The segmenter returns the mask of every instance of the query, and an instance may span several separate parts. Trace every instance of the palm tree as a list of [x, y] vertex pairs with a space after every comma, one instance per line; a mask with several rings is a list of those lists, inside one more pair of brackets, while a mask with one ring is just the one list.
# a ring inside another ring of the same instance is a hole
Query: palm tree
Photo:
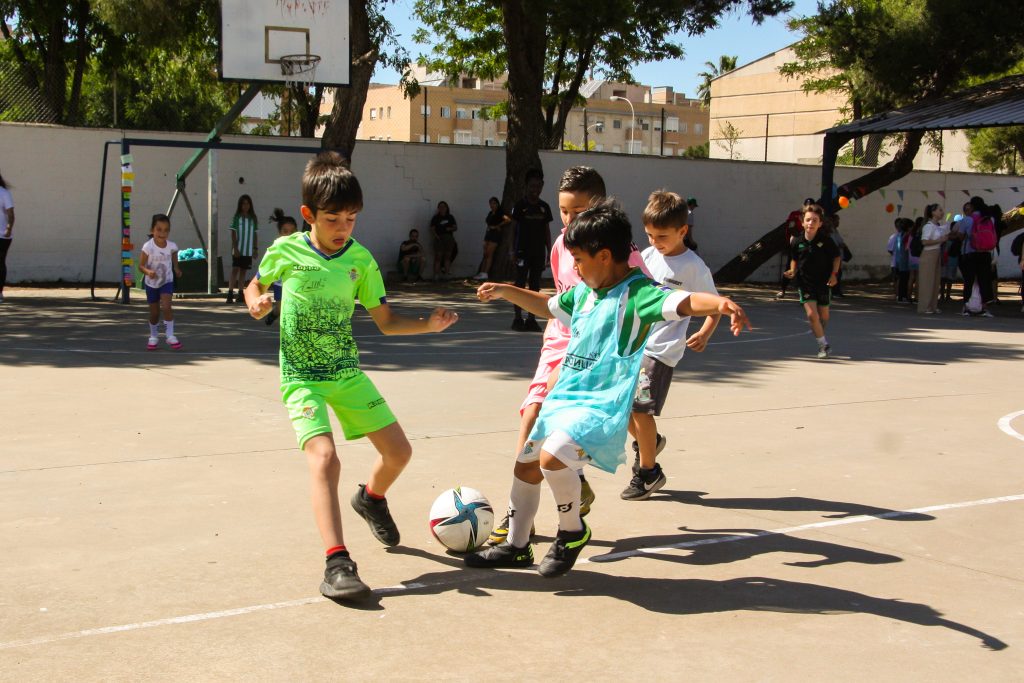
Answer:
[[697, 74], [702, 79], [697, 91], [698, 98], [701, 99], [705, 107], [709, 106], [711, 98], [711, 81], [735, 69], [736, 69], [738, 56], [721, 55], [717, 66], [710, 61], [704, 62], [708, 70]]

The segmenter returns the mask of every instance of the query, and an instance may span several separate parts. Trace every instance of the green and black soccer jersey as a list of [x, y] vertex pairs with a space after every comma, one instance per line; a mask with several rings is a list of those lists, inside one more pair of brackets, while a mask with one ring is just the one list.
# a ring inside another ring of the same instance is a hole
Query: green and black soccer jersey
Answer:
[[797, 263], [796, 281], [799, 288], [806, 292], [816, 292], [825, 288], [831, 275], [834, 261], [839, 255], [839, 249], [834, 240], [820, 228], [812, 240], [807, 240], [803, 232], [793, 240], [791, 246], [791, 258]]
[[357, 299], [368, 311], [386, 302], [386, 293], [379, 267], [370, 252], [351, 238], [342, 249], [331, 255], [324, 254], [313, 245], [307, 233], [297, 233], [278, 239], [268, 248], [260, 263], [257, 276], [261, 284], [268, 286], [276, 280], [282, 280], [282, 296], [280, 326], [280, 359], [282, 383], [331, 381], [350, 378], [360, 373], [358, 349], [352, 334], [351, 320]]

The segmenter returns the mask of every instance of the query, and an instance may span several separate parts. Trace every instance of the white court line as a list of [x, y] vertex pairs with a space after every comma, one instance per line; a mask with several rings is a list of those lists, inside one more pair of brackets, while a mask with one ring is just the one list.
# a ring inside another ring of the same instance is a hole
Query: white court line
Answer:
[[[896, 510], [876, 515], [866, 515], [759, 532], [748, 535], [735, 535], [689, 541], [666, 546], [643, 548], [617, 553], [607, 554], [579, 560], [577, 564], [597, 563], [648, 554], [654, 554], [692, 547], [749, 540], [816, 529], [877, 521], [881, 519], [893, 519], [931, 512], [1012, 502], [1024, 500], [1024, 494], [1018, 494], [963, 502], [935, 505], [903, 511]], [[197, 622], [254, 613], [308, 605], [327, 601], [322, 597], [309, 597], [294, 600], [160, 619], [150, 621], [104, 627], [0, 643], [0, 650], [39, 645], [100, 635]], [[414, 582], [372, 590], [377, 597], [399, 594], [426, 588], [464, 583], [477, 579], [481, 573], [468, 571], [464, 574], [459, 573], [449, 579], [427, 583]], [[510, 576], [515, 575], [502, 573], [497, 575]]]
[[998, 420], [997, 425], [999, 429], [1008, 435], [1019, 440], [1024, 441], [1024, 435], [1023, 435], [1012, 428], [1011, 423], [1016, 417], [1024, 416], [1024, 409], [1004, 416]]

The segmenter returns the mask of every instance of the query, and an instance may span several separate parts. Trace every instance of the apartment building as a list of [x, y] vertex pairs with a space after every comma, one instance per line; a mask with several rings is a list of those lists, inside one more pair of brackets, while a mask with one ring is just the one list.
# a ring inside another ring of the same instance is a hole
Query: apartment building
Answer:
[[[848, 119], [849, 113], [843, 111], [847, 103], [845, 96], [837, 93], [809, 93], [802, 89], [804, 79], [784, 77], [778, 70], [786, 63], [798, 60], [791, 46], [762, 57], [712, 80], [710, 114], [710, 158], [716, 158], [815, 164], [821, 161], [824, 130]], [[942, 135], [941, 152], [924, 144], [914, 162], [914, 168], [923, 170], [971, 171], [967, 161], [968, 143], [963, 132], [945, 131]], [[890, 158], [896, 148], [886, 147], [879, 154], [880, 165]]]
[[[682, 155], [687, 148], [707, 142], [709, 112], [669, 87], [651, 87], [594, 80], [584, 84], [580, 91], [587, 105], [572, 109], [567, 118], [562, 147], [569, 149], [590, 149], [598, 151], [673, 156]], [[406, 98], [398, 85], [370, 84], [358, 134], [358, 139], [498, 146], [506, 145], [508, 126], [506, 117], [485, 117], [483, 110], [508, 99], [504, 79], [491, 82], [464, 76], [454, 85], [421, 70], [417, 75], [422, 90], [415, 97]], [[324, 110], [329, 111], [332, 103], [325, 98]]]

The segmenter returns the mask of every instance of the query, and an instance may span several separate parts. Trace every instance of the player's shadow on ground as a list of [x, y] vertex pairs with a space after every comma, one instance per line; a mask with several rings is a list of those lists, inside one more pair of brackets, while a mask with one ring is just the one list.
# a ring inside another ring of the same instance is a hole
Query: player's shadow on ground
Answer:
[[880, 598], [853, 591], [808, 583], [761, 577], [745, 577], [719, 581], [714, 580], [650, 578], [609, 575], [578, 566], [566, 576], [556, 579], [546, 579], [529, 570], [517, 571], [462, 570], [427, 573], [404, 583], [406, 589], [382, 596], [387, 600], [409, 595], [438, 594], [453, 590], [466, 595], [486, 597], [493, 591], [550, 593], [565, 597], [611, 597], [652, 612], [677, 615], [716, 613], [744, 610], [830, 615], [853, 614], [871, 614], [922, 626], [946, 628], [978, 639], [984, 647], [993, 650], [1003, 650], [1009, 646], [998, 638], [970, 626], [944, 618], [941, 612], [927, 605], [886, 598]]
[[[787, 566], [813, 568], [850, 562], [875, 565], [902, 562], [902, 557], [828, 542], [808, 539], [754, 529], [708, 529], [696, 530], [680, 527], [682, 534], [636, 537], [616, 541], [608, 553], [589, 557], [589, 561], [602, 564], [635, 559], [642, 561], [649, 558], [685, 564], [703, 566], [723, 564], [747, 560], [755, 556], [776, 553], [816, 556], [821, 559], [784, 562]], [[635, 551], [644, 548], [672, 548], [673, 552], [648, 553]]]
[[714, 508], [731, 509], [784, 511], [789, 512], [818, 511], [835, 513], [821, 515], [829, 519], [842, 519], [860, 516], [867, 516], [896, 521], [926, 521], [935, 520], [934, 516], [922, 513], [896, 510], [861, 504], [817, 499], [800, 496], [787, 496], [771, 498], [705, 498], [709, 493], [696, 491], [675, 491], [663, 489], [649, 499], [650, 501], [677, 502]]

